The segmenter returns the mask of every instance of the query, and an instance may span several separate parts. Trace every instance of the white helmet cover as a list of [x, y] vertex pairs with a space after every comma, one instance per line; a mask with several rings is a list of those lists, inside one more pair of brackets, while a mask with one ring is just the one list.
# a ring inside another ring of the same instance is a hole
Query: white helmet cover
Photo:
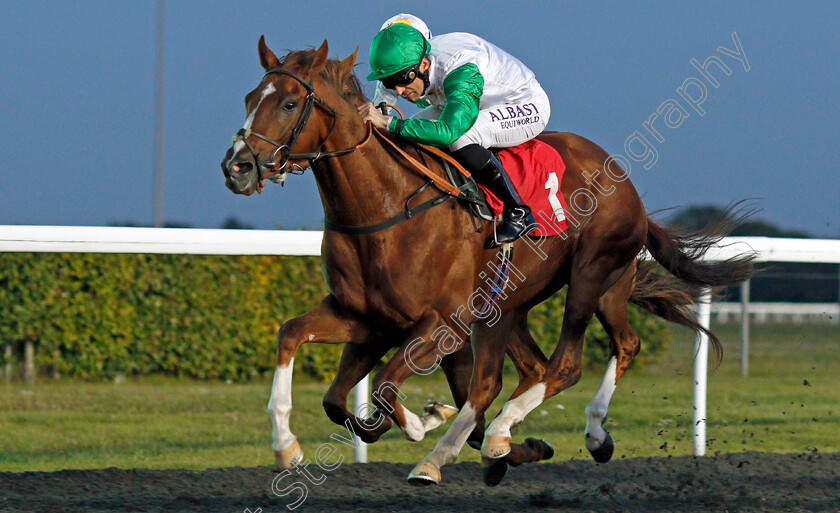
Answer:
[[426, 24], [418, 17], [410, 14], [401, 13], [386, 20], [380, 29], [380, 31], [396, 23], [402, 23], [411, 26], [419, 31], [427, 40], [431, 39], [432, 35]]

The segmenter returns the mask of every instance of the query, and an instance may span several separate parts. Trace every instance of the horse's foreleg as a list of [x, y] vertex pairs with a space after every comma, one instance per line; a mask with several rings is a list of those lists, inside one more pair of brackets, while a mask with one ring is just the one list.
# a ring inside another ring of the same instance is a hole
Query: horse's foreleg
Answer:
[[603, 379], [596, 393], [587, 406], [585, 412], [587, 420], [585, 434], [586, 447], [598, 463], [605, 463], [611, 459], [614, 449], [614, 443], [611, 436], [602, 426], [606, 418], [610, 401], [619, 380], [640, 350], [640, 339], [628, 322], [627, 305], [633, 285], [634, 267], [631, 267], [622, 277], [599, 301], [596, 314], [611, 340], [611, 356]]
[[510, 328], [513, 321], [511, 315], [503, 315], [494, 327], [490, 328], [483, 324], [474, 325], [471, 338], [473, 347], [474, 363], [472, 368], [469, 394], [468, 399], [447, 431], [435, 446], [434, 450], [417, 465], [408, 476], [409, 483], [416, 485], [438, 484], [441, 479], [440, 469], [445, 465], [454, 462], [471, 433], [478, 427], [483, 426], [485, 412], [502, 389], [502, 367], [505, 355], [505, 346]]
[[347, 344], [344, 348], [336, 375], [323, 400], [324, 409], [330, 419], [337, 424], [345, 426], [348, 421], [352, 430], [364, 443], [372, 443], [391, 428], [391, 420], [378, 410], [370, 412], [366, 419], [360, 419], [347, 409], [347, 400], [349, 393], [355, 385], [369, 373], [389, 348], [387, 344], [370, 342], [365, 344]]
[[[435, 312], [431, 312], [422, 318], [410, 331], [406, 340], [399, 349], [374, 378], [372, 397], [378, 407], [393, 419], [409, 441], [418, 441], [423, 439], [426, 432], [439, 426], [459, 410], [455, 407], [434, 403], [427, 407], [423, 416], [416, 415], [400, 403], [406, 396], [399, 390], [406, 379], [415, 374], [425, 375], [434, 372], [446, 356], [460, 350], [464, 343], [447, 325], [441, 316]], [[443, 337], [444, 332], [449, 335]]]
[[302, 450], [295, 435], [290, 431], [289, 422], [292, 406], [292, 396], [291, 392], [294, 356], [298, 348], [304, 343], [347, 343], [364, 341], [369, 333], [365, 326], [353, 319], [344, 315], [337, 309], [333, 297], [328, 295], [319, 306], [303, 315], [286, 322], [279, 331], [277, 341], [277, 360], [270, 398], [267, 409], [272, 421], [272, 446], [278, 468], [291, 468], [302, 459]]
[[[544, 377], [548, 364], [548, 360], [536, 343], [528, 328], [527, 319], [527, 310], [515, 314], [510, 340], [507, 345], [507, 353], [519, 373], [519, 384], [512, 394], [508, 401], [516, 398], [536, 384]], [[534, 462], [553, 458], [554, 451], [551, 445], [545, 441], [533, 438], [527, 438], [522, 444], [510, 443], [510, 451], [504, 458], [495, 460], [483, 458], [484, 468], [484, 483], [490, 486], [494, 486], [502, 480], [506, 473], [509, 465], [515, 467], [527, 462]], [[476, 445], [470, 438], [470, 444], [480, 450], [483, 439], [483, 433], [482, 438], [478, 440]]]

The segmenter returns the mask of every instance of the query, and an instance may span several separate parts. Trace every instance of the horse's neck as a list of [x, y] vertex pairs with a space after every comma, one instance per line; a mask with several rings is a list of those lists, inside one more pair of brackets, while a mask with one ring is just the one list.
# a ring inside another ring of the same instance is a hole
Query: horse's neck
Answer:
[[[423, 180], [409, 170], [382, 146], [374, 133], [365, 144], [350, 154], [314, 162], [315, 175], [327, 220], [335, 223], [352, 226], [359, 226], [377, 223], [402, 211], [407, 198], [423, 184]], [[366, 137], [367, 127], [357, 119], [339, 113], [333, 135], [324, 146], [326, 151], [345, 149], [359, 144]]]

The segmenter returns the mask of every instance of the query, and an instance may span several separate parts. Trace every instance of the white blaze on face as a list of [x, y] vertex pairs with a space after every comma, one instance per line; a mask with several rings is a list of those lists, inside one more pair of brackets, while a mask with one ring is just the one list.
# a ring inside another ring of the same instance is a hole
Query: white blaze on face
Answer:
[[272, 450], [279, 451], [286, 448], [294, 442], [296, 438], [291, 432], [289, 426], [290, 415], [292, 408], [292, 380], [294, 357], [288, 364], [277, 366], [274, 376], [271, 394], [267, 409], [272, 421]]
[[585, 411], [587, 422], [585, 433], [586, 445], [589, 450], [595, 450], [599, 448], [606, 438], [607, 434], [602, 427], [602, 423], [606, 417], [610, 400], [616, 389], [616, 369], [617, 361], [614, 356], [609, 361], [607, 369], [598, 390], [586, 408]]
[[[250, 130], [254, 120], [257, 111], [258, 111], [261, 104], [265, 98], [276, 91], [276, 89], [272, 83], [268, 83], [263, 89], [260, 94], [260, 98], [255, 108], [251, 111], [246, 120], [243, 129]], [[234, 154], [240, 152], [245, 146], [244, 141], [240, 140], [234, 144]]]
[[497, 418], [492, 421], [486, 432], [486, 436], [495, 436], [510, 437], [510, 430], [512, 426], [521, 423], [524, 419], [526, 415], [543, 402], [546, 389], [545, 383], [537, 383], [516, 398], [505, 403], [501, 412]]

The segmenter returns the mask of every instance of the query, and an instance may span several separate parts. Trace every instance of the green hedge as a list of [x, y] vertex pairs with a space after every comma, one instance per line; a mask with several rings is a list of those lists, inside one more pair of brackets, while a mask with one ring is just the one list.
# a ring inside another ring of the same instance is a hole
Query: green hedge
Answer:
[[[283, 322], [316, 306], [326, 293], [318, 257], [219, 256], [10, 253], [0, 256], [0, 342], [11, 343], [18, 351], [27, 339], [36, 343], [36, 362], [39, 374], [98, 380], [123, 375], [165, 374], [205, 379], [246, 380], [273, 370], [275, 334]], [[296, 358], [297, 370], [320, 380], [331, 379], [342, 347], [305, 343]], [[533, 333], [548, 355], [553, 350], [560, 332], [563, 299], [561, 295], [536, 308], [529, 319]], [[668, 333], [662, 322], [633, 310], [630, 320], [643, 339], [643, 352], [639, 360], [653, 361], [668, 341]], [[586, 362], [604, 362], [608, 344], [604, 330], [594, 321], [586, 343]]]

